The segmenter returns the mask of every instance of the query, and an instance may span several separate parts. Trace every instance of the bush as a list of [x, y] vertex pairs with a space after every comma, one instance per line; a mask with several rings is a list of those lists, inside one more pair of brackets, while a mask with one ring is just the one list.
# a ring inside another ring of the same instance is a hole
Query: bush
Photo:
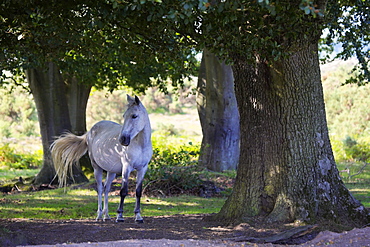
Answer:
[[41, 153], [33, 154], [16, 154], [14, 150], [8, 145], [10, 144], [6, 144], [0, 147], [0, 167], [4, 167], [16, 169], [31, 169], [41, 167], [42, 163], [42, 157]]
[[166, 136], [177, 136], [179, 135], [179, 131], [177, 130], [173, 124], [167, 124], [159, 123], [157, 127], [156, 134], [158, 137], [159, 135]]
[[336, 162], [342, 162], [346, 160], [347, 158], [346, 154], [344, 150], [344, 146], [343, 141], [336, 139], [332, 139], [331, 137], [331, 143], [332, 149], [335, 159]]
[[25, 92], [23, 88], [19, 87], [12, 88], [10, 85], [0, 88], [0, 95], [1, 93], [0, 102], [0, 137], [4, 137], [8, 138], [10, 137], [35, 136], [39, 136], [39, 126], [37, 120], [38, 119], [35, 104], [32, 97], [29, 93]]
[[356, 140], [350, 137], [345, 137], [347, 138], [343, 141], [344, 145], [344, 150], [346, 154], [348, 160], [353, 161], [357, 161], [361, 162], [370, 163], [370, 144], [363, 140]]
[[365, 138], [354, 139], [353, 137], [346, 137], [342, 142], [341, 148], [337, 148], [341, 151], [340, 158], [336, 157], [338, 168], [341, 173], [342, 178], [348, 183], [350, 182], [353, 183], [363, 182], [368, 183], [370, 178], [369, 175], [369, 170], [368, 166], [370, 162], [370, 140]]
[[154, 147], [154, 153], [147, 172], [144, 187], [146, 193], [162, 195], [165, 196], [181, 194], [194, 192], [199, 190], [203, 183], [201, 172], [205, 169], [198, 166], [197, 162], [200, 148], [198, 145], [192, 145], [191, 143], [188, 145], [184, 145], [177, 147]]

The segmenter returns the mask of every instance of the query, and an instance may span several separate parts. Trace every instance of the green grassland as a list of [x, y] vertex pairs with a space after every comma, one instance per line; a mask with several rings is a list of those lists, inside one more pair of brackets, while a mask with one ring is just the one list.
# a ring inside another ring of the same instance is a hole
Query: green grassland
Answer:
[[[47, 190], [36, 192], [31, 192], [15, 194], [3, 196], [0, 200], [0, 218], [17, 218], [40, 219], [96, 219], [97, 201], [96, 191], [89, 189], [68, 189], [65, 193], [64, 189], [55, 189], [53, 190]], [[184, 214], [206, 214], [218, 212], [226, 198], [215, 198], [209, 199], [193, 196], [176, 196], [178, 197], [156, 198], [142, 197], [142, 216], [154, 216]], [[125, 217], [133, 217], [135, 197], [127, 197], [125, 201], [124, 214]], [[114, 218], [119, 201], [119, 196], [109, 196], [109, 204], [110, 216]]]

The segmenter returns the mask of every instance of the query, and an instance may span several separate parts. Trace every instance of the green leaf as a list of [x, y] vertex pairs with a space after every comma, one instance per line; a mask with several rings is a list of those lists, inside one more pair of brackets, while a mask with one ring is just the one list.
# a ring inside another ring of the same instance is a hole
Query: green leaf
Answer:
[[306, 6], [304, 9], [306, 15], [307, 13], [307, 15], [311, 13], [311, 11], [310, 6]]

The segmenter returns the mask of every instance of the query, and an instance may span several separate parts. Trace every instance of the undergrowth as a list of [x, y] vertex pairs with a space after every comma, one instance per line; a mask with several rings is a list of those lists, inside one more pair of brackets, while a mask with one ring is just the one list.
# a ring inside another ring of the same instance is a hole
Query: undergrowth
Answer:
[[177, 147], [155, 147], [153, 151], [153, 156], [146, 175], [146, 182], [144, 185], [145, 191], [152, 194], [156, 192], [163, 195], [174, 195], [181, 194], [195, 190], [199, 190], [199, 188], [202, 184], [203, 180], [202, 172], [205, 168], [200, 167], [197, 162], [199, 154], [199, 146], [190, 144], [188, 145], [184, 145]]
[[38, 172], [41, 167], [42, 163], [42, 155], [41, 151], [34, 153], [19, 153], [8, 144], [3, 144], [5, 145], [0, 146], [0, 185], [4, 184], [9, 183], [13, 180], [19, 180], [21, 176], [24, 179], [30, 178], [35, 176]]
[[33, 169], [38, 168], [41, 166], [42, 162], [42, 155], [40, 152], [35, 154], [26, 154], [28, 153], [21, 154], [17, 153], [13, 148], [11, 148], [9, 144], [4, 144], [4, 145], [0, 147], [0, 166], [1, 168], [16, 169]]

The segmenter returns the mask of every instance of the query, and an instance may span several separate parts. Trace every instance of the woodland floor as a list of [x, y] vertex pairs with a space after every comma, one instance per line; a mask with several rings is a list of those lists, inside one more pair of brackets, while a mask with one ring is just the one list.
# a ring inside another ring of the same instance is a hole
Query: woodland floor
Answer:
[[[0, 219], [0, 225], [3, 230], [0, 235], [0, 246], [32, 245], [49, 245], [88, 246], [96, 246], [98, 242], [100, 246], [249, 246], [275, 246], [284, 245], [317, 246], [370, 246], [370, 227], [357, 229], [347, 232], [337, 233], [326, 231], [321, 232], [315, 227], [306, 229], [290, 237], [284, 236], [280, 241], [270, 236], [282, 236], [278, 234], [285, 231], [293, 226], [248, 224], [244, 223], [236, 226], [221, 227], [217, 222], [208, 221], [206, 215], [178, 215], [174, 216], [147, 217], [143, 224], [134, 223], [134, 218], [127, 218], [124, 223], [117, 223], [113, 220], [106, 222], [98, 222], [91, 220], [37, 220], [15, 219]], [[107, 242], [109, 241], [120, 241], [118, 242]]]
[[[232, 226], [224, 226], [218, 222], [210, 221], [210, 215], [176, 215], [172, 216], [144, 217], [144, 224], [136, 224], [133, 217], [127, 217], [123, 223], [117, 223], [113, 220], [104, 222], [92, 220], [62, 220], [0, 219], [0, 246], [48, 245], [55, 246], [83, 247], [92, 246], [143, 246], [147, 247], [172, 246], [291, 246], [370, 246], [370, 227], [366, 227], [338, 233], [325, 231], [328, 227], [313, 226], [299, 227], [291, 225], [277, 224], [263, 224], [259, 218], [251, 219], [249, 223], [244, 223]], [[230, 181], [222, 181], [223, 185], [230, 184]]]

